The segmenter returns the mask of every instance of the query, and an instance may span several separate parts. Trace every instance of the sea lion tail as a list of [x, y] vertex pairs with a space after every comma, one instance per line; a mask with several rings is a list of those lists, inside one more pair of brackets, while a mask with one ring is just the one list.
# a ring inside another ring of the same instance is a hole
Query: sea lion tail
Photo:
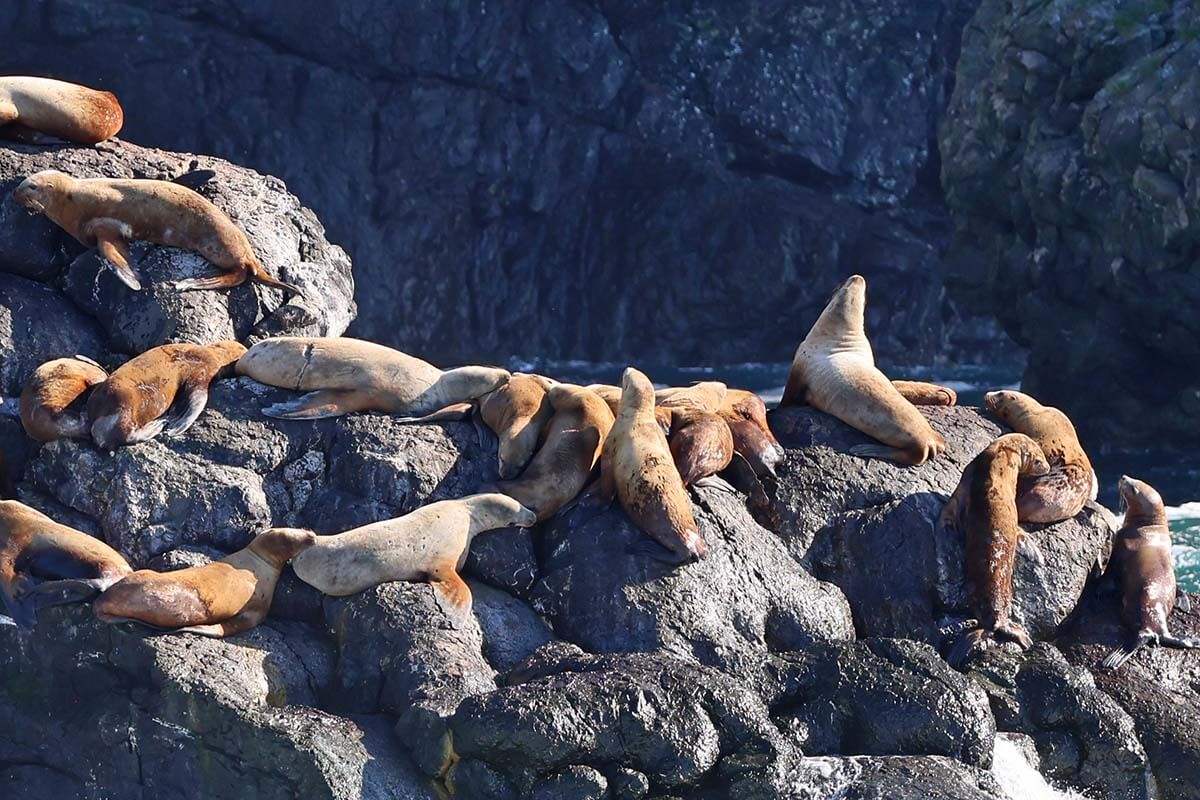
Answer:
[[1106, 671], [1114, 671], [1126, 662], [1144, 645], [1148, 643], [1151, 637], [1147, 634], [1140, 634], [1123, 647], [1114, 649], [1101, 663], [1101, 668]]
[[308, 299], [307, 295], [298, 287], [275, 278], [268, 273], [259, 263], [253, 262], [248, 269], [248, 274], [251, 280], [257, 283], [282, 290], [293, 295], [296, 295], [304, 299]]

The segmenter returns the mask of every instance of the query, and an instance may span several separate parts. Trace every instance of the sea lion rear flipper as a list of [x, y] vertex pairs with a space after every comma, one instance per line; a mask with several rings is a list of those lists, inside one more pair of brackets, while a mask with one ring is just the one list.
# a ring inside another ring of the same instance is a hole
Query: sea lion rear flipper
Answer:
[[1177, 637], [1171, 634], [1159, 635], [1159, 642], [1161, 645], [1180, 649], [1200, 649], [1200, 639], [1191, 638]]
[[353, 390], [342, 390], [326, 389], [307, 393], [293, 401], [271, 405], [262, 409], [264, 415], [273, 418], [287, 420], [319, 419], [339, 416], [368, 408], [365, 397], [360, 392]]
[[880, 444], [861, 444], [850, 448], [849, 452], [853, 455], [865, 458], [877, 458], [909, 465], [917, 465], [918, 463], [907, 450]]
[[396, 422], [402, 424], [416, 424], [446, 421], [458, 421], [468, 419], [473, 409], [473, 403], [457, 403], [419, 417], [408, 416], [395, 418]]
[[201, 386], [186, 384], [183, 388], [183, 402], [178, 410], [167, 418], [163, 431], [164, 436], [176, 436], [181, 434], [191, 427], [205, 409], [208, 401], [209, 394], [207, 386]]
[[1031, 562], [1038, 565], [1044, 565], [1045, 559], [1038, 544], [1032, 538], [1029, 534], [1025, 533], [1018, 537], [1017, 548], [1022, 557]]
[[97, 579], [57, 579], [43, 582], [24, 595], [22, 601], [31, 605], [34, 610], [46, 607], [84, 602], [95, 597], [111, 584], [113, 580]]
[[693, 482], [692, 486], [698, 488], [707, 488], [729, 493], [737, 493], [737, 489], [727, 481], [716, 475], [710, 475]]
[[1192, 609], [1192, 604], [1190, 598], [1183, 589], [1177, 587], [1176, 594], [1176, 602], [1175, 607], [1183, 613], [1190, 613]]
[[72, 356], [73, 359], [89, 364], [102, 370], [106, 369], [101, 364], [89, 357], [77, 353]]
[[230, 271], [207, 277], [186, 279], [174, 282], [174, 286], [178, 291], [211, 290], [231, 288], [242, 284], [246, 278], [245, 274], [239, 271]]
[[1114, 671], [1130, 659], [1145, 642], [1142, 636], [1138, 636], [1133, 639], [1123, 647], [1114, 649], [1101, 663], [1101, 668], [1106, 671]]
[[918, 381], [892, 380], [892, 384], [899, 394], [914, 405], [943, 406], [954, 406], [957, 402], [957, 393], [950, 388], [931, 383]]
[[25, 601], [25, 596], [35, 587], [32, 578], [25, 574], [17, 573], [13, 580], [6, 585], [0, 584], [0, 600], [8, 614], [19, 627], [26, 629], [32, 629], [36, 623], [35, 610], [32, 604]]
[[215, 170], [209, 169], [195, 169], [181, 175], [172, 179], [172, 182], [181, 185], [194, 191], [205, 185], [215, 179], [217, 174]]

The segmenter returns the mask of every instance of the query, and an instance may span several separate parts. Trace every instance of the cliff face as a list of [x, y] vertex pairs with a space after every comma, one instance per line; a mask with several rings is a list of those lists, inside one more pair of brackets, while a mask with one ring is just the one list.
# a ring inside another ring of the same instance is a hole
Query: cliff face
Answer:
[[220, 155], [283, 177], [314, 208], [355, 260], [360, 314], [354, 333], [446, 361], [493, 361], [512, 356], [694, 364], [788, 360], [802, 331], [845, 273], [864, 273], [876, 298], [869, 322], [876, 348], [889, 361], [1012, 357], [1013, 349], [986, 321], [964, 319], [941, 290], [940, 255], [948, 226], [937, 181], [936, 126], [946, 104], [961, 27], [978, 0], [852, 0], [811, 4], [580, 0], [469, 3], [287, 2], [17, 0], [0, 7], [0, 27], [7, 32], [0, 72], [45, 72], [114, 90], [127, 106], [126, 138], [145, 143]]
[[1196, 368], [1200, 352], [1195, 302], [1200, 293], [1198, 183], [1193, 159], [1199, 139], [1196, 111], [1200, 80], [1194, 67], [1200, 52], [1200, 14], [1193, 3], [1140, 0], [1084, 0], [1050, 3], [985, 1], [965, 33], [957, 87], [942, 133], [943, 180], [957, 229], [947, 282], [953, 292], [1002, 320], [1011, 335], [1031, 350], [1024, 386], [1042, 400], [1070, 411], [1083, 431], [1098, 440], [1142, 446], [1156, 442], [1184, 445], [1200, 441], [1195, 422], [1200, 405]]

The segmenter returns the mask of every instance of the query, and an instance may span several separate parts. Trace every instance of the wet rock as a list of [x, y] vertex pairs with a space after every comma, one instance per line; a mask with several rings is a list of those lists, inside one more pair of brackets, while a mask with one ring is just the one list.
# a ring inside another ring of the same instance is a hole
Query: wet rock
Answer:
[[[957, 485], [963, 468], [1002, 431], [972, 407], [922, 408], [933, 426], [946, 439], [947, 452], [917, 468], [851, 456], [849, 448], [871, 440], [830, 416], [811, 409], [783, 409], [772, 412], [770, 424], [788, 453], [776, 480], [765, 480], [772, 508], [760, 516], [787, 541], [792, 554], [810, 565], [815, 576], [838, 585], [848, 598], [859, 635], [905, 637], [941, 644], [943, 622], [975, 616], [964, 578], [963, 539], [937, 525], [944, 502]], [[1041, 565], [1018, 555], [1015, 568], [1013, 617], [1035, 637], [1050, 638], [1074, 608], [1097, 561], [1106, 561], [1112, 537], [1102, 514], [1087, 509], [1073, 519], [1047, 526], [1026, 526], [1044, 557]]]

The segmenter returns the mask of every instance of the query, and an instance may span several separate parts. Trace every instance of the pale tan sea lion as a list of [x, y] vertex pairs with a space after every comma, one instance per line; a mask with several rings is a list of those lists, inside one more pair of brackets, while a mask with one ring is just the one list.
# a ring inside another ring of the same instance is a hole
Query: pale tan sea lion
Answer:
[[514, 373], [507, 382], [483, 396], [479, 402], [479, 414], [484, 423], [496, 434], [498, 440], [497, 455], [499, 476], [503, 479], [514, 479], [530, 462], [543, 438], [555, 412], [548, 396], [554, 382], [537, 375]]
[[1117, 484], [1126, 512], [1123, 525], [1116, 538], [1112, 562], [1120, 582], [1121, 596], [1121, 618], [1132, 634], [1128, 644], [1113, 651], [1101, 662], [1104, 669], [1113, 670], [1125, 663], [1144, 645], [1160, 645], [1188, 649], [1200, 649], [1200, 640], [1173, 636], [1169, 631], [1168, 620], [1178, 602], [1182, 610], [1190, 610], [1190, 600], [1178, 588], [1175, 576], [1170, 534], [1162, 497], [1151, 485], [1123, 475]]
[[893, 380], [892, 384], [903, 397], [915, 405], [946, 406], [957, 405], [957, 393], [948, 387], [926, 382], [902, 380]]
[[376, 522], [335, 535], [317, 537], [316, 544], [293, 559], [293, 568], [299, 577], [325, 594], [336, 596], [352, 595], [388, 581], [429, 581], [456, 609], [469, 610], [471, 602], [471, 592], [458, 573], [466, 560], [472, 540], [480, 532], [511, 526], [530, 527], [536, 523], [536, 514], [505, 494], [486, 493], [428, 504], [402, 517]]
[[781, 406], [806, 403], [839, 419], [882, 443], [878, 445], [859, 445], [850, 450], [857, 455], [890, 459], [906, 465], [919, 465], [944, 451], [945, 443], [916, 408], [903, 397], [875, 365], [872, 350], [864, 331], [866, 284], [861, 275], [848, 278], [834, 294], [795, 354]]
[[1027, 534], [1019, 527], [1016, 506], [1017, 481], [1019, 477], [1040, 475], [1049, 471], [1049, 464], [1037, 443], [1024, 434], [1008, 434], [999, 437], [973, 460], [969, 488], [970, 503], [967, 515], [965, 553], [966, 575], [973, 586], [979, 626], [963, 634], [953, 647], [947, 659], [956, 668], [992, 639], [1014, 641], [1027, 650], [1033, 641], [1024, 630], [1010, 619], [1013, 593], [1012, 580], [1015, 559], [1020, 540]]
[[123, 557], [101, 540], [59, 523], [42, 513], [15, 500], [2, 500], [0, 504], [0, 598], [16, 623], [27, 628], [35, 624], [34, 612], [40, 607], [86, 599], [99, 593], [133, 571]]
[[94, 144], [114, 137], [124, 124], [123, 110], [114, 94], [67, 82], [45, 78], [21, 76], [0, 76], [0, 135], [7, 135], [15, 128], [31, 130], [57, 138], [82, 144]]
[[136, 622], [156, 629], [192, 633], [217, 638], [230, 636], [250, 630], [262, 622], [270, 610], [277, 581], [284, 567], [294, 556], [313, 544], [317, 537], [312, 531], [292, 528], [272, 528], [256, 536], [247, 547], [221, 560], [202, 566], [161, 573], [150, 570], [140, 570], [109, 587], [93, 604], [95, 617], [106, 623]]
[[689, 387], [672, 387], [656, 390], [655, 395], [656, 405], [672, 408], [692, 408], [709, 412], [714, 414], [720, 409], [728, 391], [726, 384], [715, 381], [696, 382]]
[[585, 487], [601, 455], [603, 444], [615, 420], [608, 406], [599, 396], [584, 388], [560, 383], [549, 390], [548, 399], [553, 413], [546, 431], [545, 440], [522, 475], [516, 480], [498, 482], [494, 490], [509, 495], [537, 514], [538, 521], [549, 519], [571, 503]]
[[1038, 442], [1051, 464], [1050, 475], [1021, 482], [1018, 498], [1018, 511], [1022, 521], [1050, 523], [1068, 519], [1079, 513], [1088, 500], [1095, 500], [1098, 494], [1098, 481], [1094, 470], [1080, 443], [1073, 425], [1068, 417], [1058, 409], [1042, 405], [1032, 397], [1017, 391], [1007, 390], [990, 392], [985, 395], [985, 404], [989, 412], [1014, 431], [1026, 434]]
[[307, 393], [294, 401], [276, 404], [262, 410], [265, 415], [281, 419], [320, 419], [360, 411], [378, 411], [393, 414], [426, 414], [458, 404], [473, 401], [506, 383], [510, 377], [509, 371], [490, 367], [470, 366], [444, 371], [420, 359], [378, 344], [348, 337], [328, 338], [278, 337], [257, 342], [237, 363], [236, 371], [261, 383]]
[[90, 434], [86, 416], [82, 409], [75, 410], [71, 408], [94, 386], [103, 382], [108, 378], [107, 372], [94, 362], [77, 357], [56, 359], [45, 363], [38, 367], [23, 388], [19, 404], [20, 417], [24, 429], [31, 438], [41, 442], [48, 442], [60, 438], [89, 438]]
[[259, 262], [245, 234], [223, 211], [199, 194], [176, 182], [139, 179], [75, 178], [54, 170], [43, 171], [26, 178], [13, 193], [14, 200], [30, 211], [44, 214], [86, 247], [95, 247], [123, 282], [133, 290], [141, 289], [140, 278], [129, 262], [129, 242], [137, 240], [194, 251], [224, 272], [212, 277], [187, 279], [174, 284], [180, 290], [230, 288], [249, 280], [295, 294], [302, 294], [301, 290], [271, 276]]
[[640, 552], [674, 563], [682, 563], [704, 557], [706, 545], [693, 516], [690, 499], [673, 461], [666, 437], [655, 415], [654, 387], [644, 374], [630, 367], [623, 373], [620, 409], [603, 447], [600, 495], [605, 498], [617, 497], [626, 513], [640, 529], [669, 551], [669, 555], [657, 547], [641, 548]]
[[[153, 348], [125, 363], [93, 391], [87, 402], [87, 413], [93, 439], [100, 448], [107, 449], [146, 441], [162, 433], [173, 436], [183, 433], [194, 423], [207, 405], [210, 383], [215, 379], [229, 376], [236, 361], [247, 349], [236, 341], [228, 340], [206, 345], [188, 344], [168, 344]], [[168, 417], [163, 417], [174, 404], [179, 409]]]

